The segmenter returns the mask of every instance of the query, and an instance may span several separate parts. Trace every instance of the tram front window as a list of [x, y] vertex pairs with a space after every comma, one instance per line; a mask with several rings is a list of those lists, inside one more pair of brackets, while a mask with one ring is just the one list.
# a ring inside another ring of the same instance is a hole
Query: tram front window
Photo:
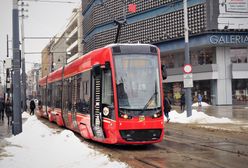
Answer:
[[161, 106], [160, 95], [159, 78], [158, 59], [156, 55], [151, 55], [131, 54], [133, 55], [117, 55], [114, 57], [116, 73], [116, 83], [119, 108], [126, 110], [141, 110], [139, 111], [146, 110], [156, 109]]

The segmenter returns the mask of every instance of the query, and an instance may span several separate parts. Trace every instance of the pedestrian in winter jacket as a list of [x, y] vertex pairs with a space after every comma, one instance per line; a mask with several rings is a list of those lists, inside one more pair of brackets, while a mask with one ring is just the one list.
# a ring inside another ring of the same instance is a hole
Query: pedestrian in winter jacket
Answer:
[[0, 120], [1, 118], [3, 122], [4, 119], [4, 110], [5, 106], [4, 99], [0, 99]]
[[7, 99], [5, 105], [5, 111], [8, 121], [8, 125], [11, 124], [12, 124], [12, 118], [13, 112], [12, 105], [9, 99]]
[[170, 98], [165, 97], [164, 100], [164, 114], [166, 117], [167, 118], [167, 122], [169, 122], [170, 118], [169, 117], [169, 113], [171, 110], [171, 103], [169, 99]]
[[34, 100], [31, 100], [30, 103], [30, 115], [34, 115], [34, 110], [36, 107]]

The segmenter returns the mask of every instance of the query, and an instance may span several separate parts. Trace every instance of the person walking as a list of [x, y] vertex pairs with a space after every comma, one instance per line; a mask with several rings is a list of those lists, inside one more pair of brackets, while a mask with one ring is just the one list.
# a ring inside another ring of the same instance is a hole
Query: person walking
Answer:
[[168, 97], [165, 97], [164, 100], [164, 114], [167, 119], [167, 124], [169, 122], [170, 118], [169, 117], [169, 113], [171, 110], [171, 102]]
[[199, 92], [198, 97], [198, 106], [202, 106], [202, 96]]
[[4, 99], [0, 99], [0, 118], [3, 122], [4, 118], [4, 112], [5, 104]]
[[180, 103], [182, 113], [185, 109], [185, 97], [184, 92], [181, 96]]
[[12, 124], [12, 113], [13, 115], [12, 105], [8, 97], [5, 104], [5, 111], [8, 121], [8, 125]]
[[30, 115], [34, 115], [34, 110], [36, 107], [34, 100], [31, 100], [30, 103], [30, 108], [31, 112], [30, 110]]

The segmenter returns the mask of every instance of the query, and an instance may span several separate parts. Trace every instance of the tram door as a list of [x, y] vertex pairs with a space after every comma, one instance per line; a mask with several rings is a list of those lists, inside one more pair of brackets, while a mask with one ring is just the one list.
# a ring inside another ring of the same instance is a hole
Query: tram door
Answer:
[[63, 82], [63, 88], [62, 103], [62, 114], [64, 125], [68, 128], [70, 128], [70, 124], [69, 122], [68, 115], [69, 99], [68, 101], [69, 95], [68, 97], [69, 93], [69, 81], [68, 79], [64, 79]]
[[77, 100], [77, 85], [78, 85], [77, 81], [77, 77], [75, 75], [73, 78], [72, 76], [71, 85], [70, 83], [71, 89], [71, 105], [72, 103], [71, 109], [71, 113], [72, 127], [75, 131], [79, 132], [79, 128], [76, 120], [77, 107], [76, 109], [77, 103], [76, 104]]
[[91, 105], [91, 126], [95, 137], [100, 138], [104, 138], [103, 125], [103, 118], [101, 110], [102, 102], [101, 103], [102, 97], [101, 99], [102, 93], [102, 78], [101, 69], [100, 65], [95, 65], [92, 70], [92, 80], [91, 84], [92, 88]]

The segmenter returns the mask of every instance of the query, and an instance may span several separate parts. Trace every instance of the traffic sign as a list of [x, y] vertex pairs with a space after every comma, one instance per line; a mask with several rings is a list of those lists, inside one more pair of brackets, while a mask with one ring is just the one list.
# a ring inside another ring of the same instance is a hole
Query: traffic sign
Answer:
[[190, 74], [184, 74], [183, 85], [184, 83], [184, 88], [189, 88], [193, 87], [193, 77], [192, 73], [188, 73]]
[[192, 73], [192, 66], [189, 64], [185, 64], [183, 68], [184, 73], [186, 73], [187, 74]]

